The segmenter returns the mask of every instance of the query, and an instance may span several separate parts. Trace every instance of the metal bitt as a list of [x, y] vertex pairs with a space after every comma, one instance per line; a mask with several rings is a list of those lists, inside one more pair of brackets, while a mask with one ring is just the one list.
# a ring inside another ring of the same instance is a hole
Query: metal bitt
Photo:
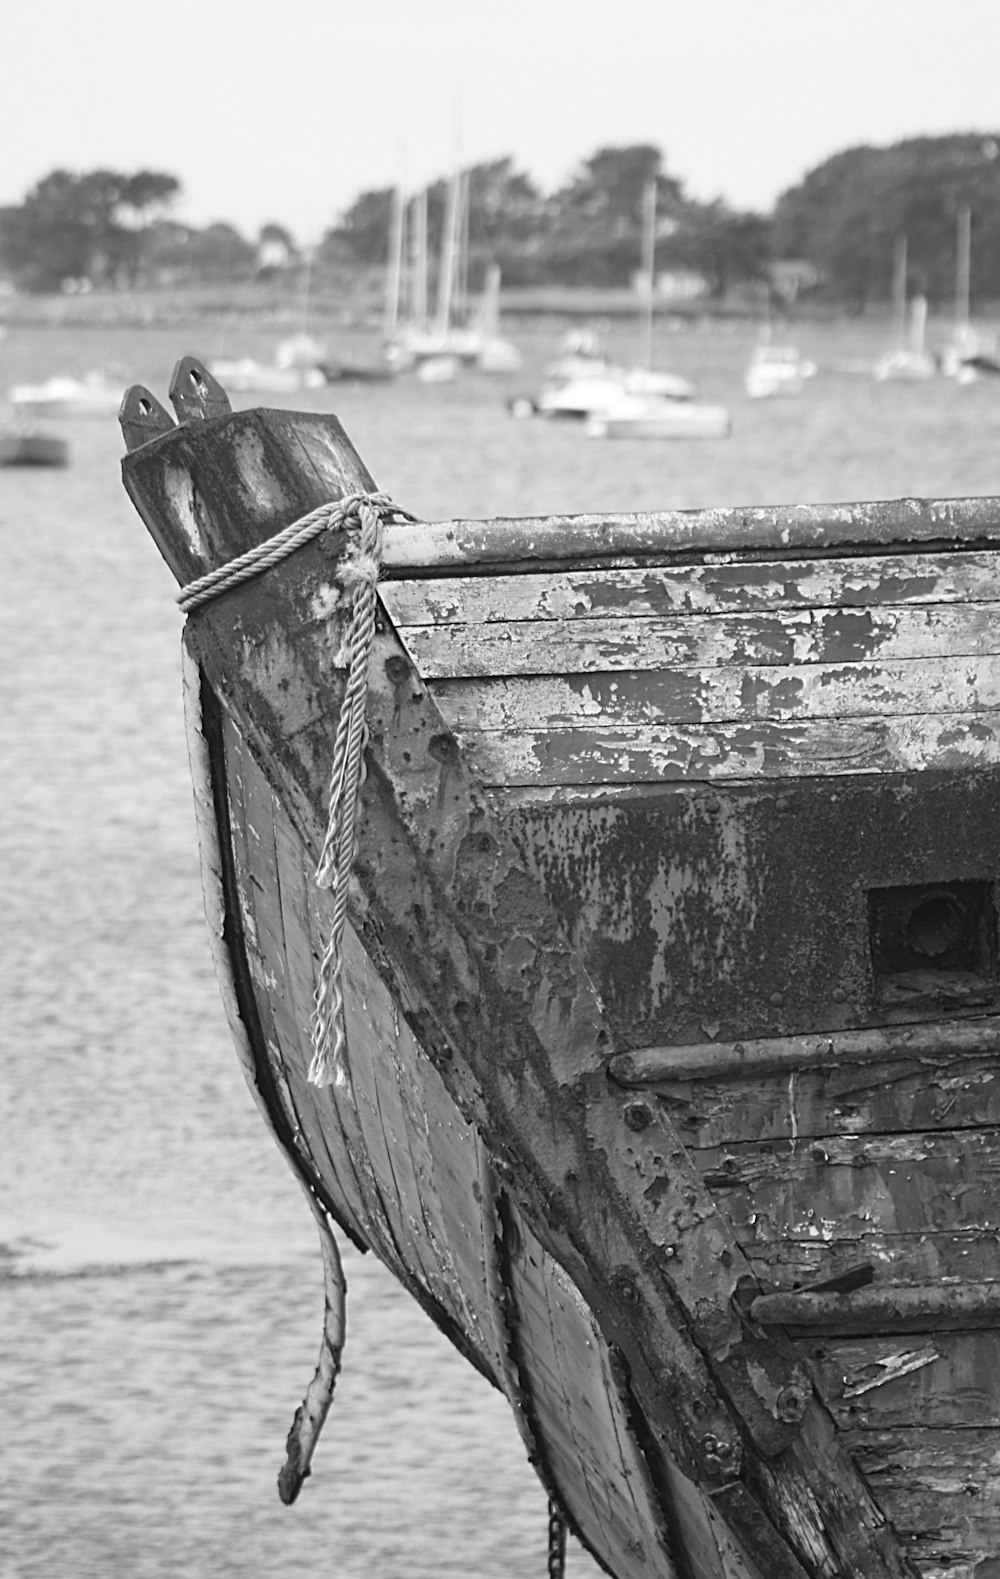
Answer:
[[181, 358], [175, 366], [169, 390], [169, 397], [180, 422], [203, 421], [230, 414], [232, 409], [228, 396], [222, 386], [206, 368], [194, 357], [189, 355]]
[[[232, 407], [225, 390], [207, 369], [193, 356], [185, 356], [176, 363], [169, 390], [169, 396], [179, 423], [201, 422], [231, 413]], [[135, 385], [126, 390], [119, 413], [119, 421], [128, 453], [133, 452], [149, 442], [171, 431], [176, 425], [174, 419], [156, 397], [145, 386]]]
[[143, 386], [135, 385], [128, 389], [123, 399], [119, 412], [119, 422], [125, 442], [127, 451], [131, 452], [154, 439], [173, 430], [175, 421], [153, 394]]

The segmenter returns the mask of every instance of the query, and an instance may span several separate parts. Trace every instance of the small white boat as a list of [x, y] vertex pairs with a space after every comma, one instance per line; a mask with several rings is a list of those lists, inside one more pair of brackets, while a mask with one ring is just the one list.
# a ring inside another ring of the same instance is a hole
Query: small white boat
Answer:
[[416, 366], [416, 379], [422, 383], [441, 383], [454, 381], [462, 364], [461, 358], [455, 353], [443, 350], [420, 359]]
[[745, 392], [752, 398], [768, 398], [776, 396], [797, 396], [802, 393], [806, 380], [815, 375], [817, 368], [815, 363], [803, 357], [796, 346], [789, 344], [775, 344], [766, 342], [756, 347], [744, 377]]
[[328, 356], [327, 348], [323, 343], [308, 333], [302, 332], [290, 336], [279, 342], [275, 349], [274, 366], [281, 369], [314, 369], [320, 367]]
[[590, 437], [648, 439], [715, 439], [728, 437], [731, 431], [731, 420], [728, 410], [720, 405], [692, 401], [682, 401], [652, 394], [633, 394], [623, 393], [617, 402], [612, 403], [601, 413], [592, 415], [586, 421], [586, 431]]
[[241, 393], [293, 394], [322, 387], [327, 383], [325, 375], [318, 367], [284, 366], [263, 364], [250, 357], [235, 359], [218, 359], [209, 363], [209, 371], [217, 378], [224, 381], [229, 390]]
[[69, 446], [66, 440], [59, 436], [30, 430], [10, 429], [0, 429], [0, 467], [65, 467], [69, 461]]
[[971, 330], [957, 337], [944, 350], [941, 360], [941, 372], [960, 384], [970, 384], [978, 381], [981, 376], [1000, 376], [1000, 361], [995, 340], [986, 339]]
[[638, 367], [630, 368], [600, 363], [571, 377], [553, 377], [548, 380], [535, 400], [522, 399], [511, 403], [513, 414], [576, 419], [599, 417], [620, 404], [624, 397], [651, 398], [680, 404], [690, 402], [695, 394], [694, 384], [678, 375]]
[[52, 418], [97, 417], [116, 417], [125, 391], [125, 382], [96, 372], [81, 379], [69, 376], [56, 376], [38, 385], [16, 385], [8, 391], [9, 403], [16, 409]]
[[533, 413], [545, 417], [584, 419], [602, 415], [620, 401], [625, 392], [621, 379], [610, 372], [589, 372], [571, 379], [554, 379], [544, 385], [538, 397], [532, 404]]

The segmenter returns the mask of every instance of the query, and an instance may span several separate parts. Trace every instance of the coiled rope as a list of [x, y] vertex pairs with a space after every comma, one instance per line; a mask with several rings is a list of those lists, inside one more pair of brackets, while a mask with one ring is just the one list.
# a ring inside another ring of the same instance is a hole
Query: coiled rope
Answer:
[[176, 599], [185, 614], [270, 568], [325, 531], [356, 532], [337, 570], [343, 601], [350, 603], [349, 628], [344, 646], [347, 677], [337, 722], [329, 790], [327, 828], [315, 876], [318, 885], [332, 892], [333, 920], [320, 968], [311, 1028], [313, 1051], [307, 1079], [316, 1086], [341, 1085], [346, 1079], [342, 977], [342, 943], [347, 911], [348, 888], [356, 850], [358, 802], [365, 775], [364, 752], [368, 734], [365, 716], [370, 656], [375, 634], [376, 586], [381, 566], [384, 521], [396, 518], [415, 520], [384, 494], [358, 492], [310, 512], [265, 542], [182, 588]]

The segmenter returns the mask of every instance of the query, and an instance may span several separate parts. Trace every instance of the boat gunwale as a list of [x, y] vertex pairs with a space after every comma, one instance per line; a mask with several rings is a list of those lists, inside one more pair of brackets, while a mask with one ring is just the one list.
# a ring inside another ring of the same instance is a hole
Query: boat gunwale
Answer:
[[870, 502], [741, 507], [649, 513], [594, 513], [390, 523], [384, 528], [382, 574], [385, 579], [441, 574], [534, 571], [548, 563], [569, 562], [609, 569], [660, 558], [674, 562], [690, 556], [720, 554], [740, 560], [815, 554], [827, 556], [870, 551], [874, 545], [886, 552], [912, 552], [915, 546], [949, 548], [956, 551], [1000, 543], [1000, 496], [981, 498], [929, 499], [907, 498]]

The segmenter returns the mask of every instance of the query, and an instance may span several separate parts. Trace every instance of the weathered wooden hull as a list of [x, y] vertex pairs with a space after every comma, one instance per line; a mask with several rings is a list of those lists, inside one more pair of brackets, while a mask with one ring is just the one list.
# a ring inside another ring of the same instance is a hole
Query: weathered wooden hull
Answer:
[[[343, 965], [348, 1072], [341, 1088], [309, 1085], [310, 1011], [331, 911], [311, 877], [323, 838], [332, 738], [341, 686], [336, 544], [313, 544], [190, 617], [187, 629], [194, 767], [210, 919], [231, 1023], [250, 1083], [315, 1208], [380, 1257], [469, 1360], [508, 1396], [533, 1463], [579, 1536], [617, 1579], [751, 1579], [781, 1575], [994, 1579], [1000, 1533], [1000, 1253], [996, 884], [1000, 871], [1000, 512], [989, 502], [387, 528], [380, 622], [370, 663], [368, 768]], [[127, 486], [180, 581], [193, 579], [326, 500], [372, 484], [333, 418], [214, 410], [202, 387], [196, 399], [177, 390], [180, 429], [144, 393], [128, 435]]]

